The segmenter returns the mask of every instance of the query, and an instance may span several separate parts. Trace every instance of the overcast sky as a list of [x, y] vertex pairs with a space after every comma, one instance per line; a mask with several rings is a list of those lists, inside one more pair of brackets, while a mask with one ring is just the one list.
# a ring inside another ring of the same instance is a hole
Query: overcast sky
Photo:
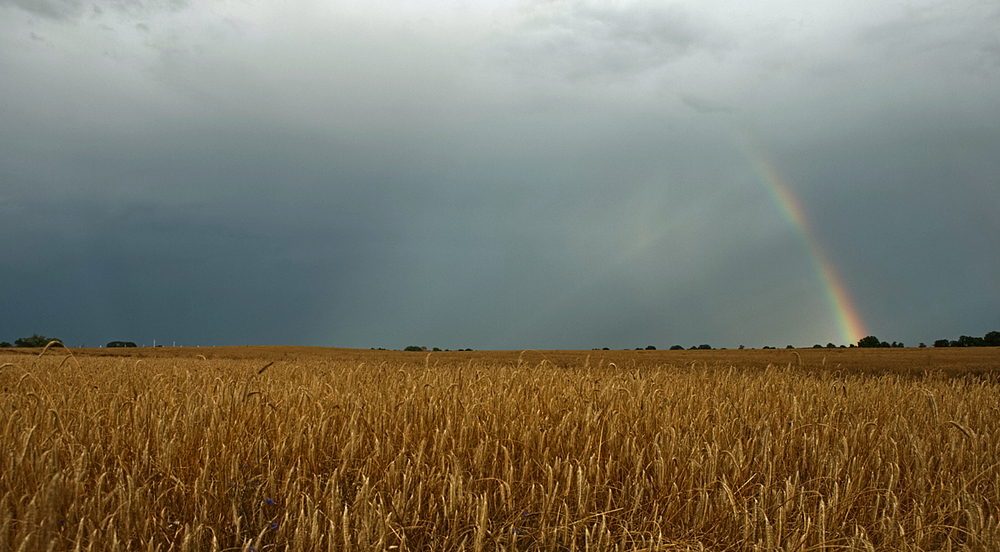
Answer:
[[[517, 349], [736, 346], [839, 344], [848, 341], [815, 260], [819, 248], [837, 272], [869, 334], [908, 345], [1000, 330], [1000, 5], [994, 0], [759, 0], [639, 1], [543, 0], [421, 1], [347, 0], [0, 0], [0, 341], [38, 333], [93, 347], [114, 340], [183, 345], [297, 344], [344, 347]], [[814, 243], [785, 213], [759, 167], [772, 169], [799, 203]]]

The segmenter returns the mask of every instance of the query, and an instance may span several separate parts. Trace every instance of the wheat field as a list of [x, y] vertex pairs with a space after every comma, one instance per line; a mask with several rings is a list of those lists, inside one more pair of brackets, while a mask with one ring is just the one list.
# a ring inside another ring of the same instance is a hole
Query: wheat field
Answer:
[[618, 550], [1000, 550], [1000, 351], [862, 350], [615, 352], [412, 353], [291, 348], [163, 349], [119, 351], [54, 349], [0, 353], [0, 552], [61, 550], [310, 551], [426, 550], [589, 551]]

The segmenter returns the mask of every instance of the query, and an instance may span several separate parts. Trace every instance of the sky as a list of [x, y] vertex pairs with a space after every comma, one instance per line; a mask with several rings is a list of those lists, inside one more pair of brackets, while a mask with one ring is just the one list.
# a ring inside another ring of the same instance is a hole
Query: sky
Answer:
[[42, 333], [80, 347], [127, 339], [142, 345], [306, 345], [363, 348], [584, 349], [707, 344], [720, 348], [853, 343], [866, 334], [908, 345], [1000, 330], [1000, 8], [995, 0], [646, 1], [642, 0], [0, 0], [0, 341]]

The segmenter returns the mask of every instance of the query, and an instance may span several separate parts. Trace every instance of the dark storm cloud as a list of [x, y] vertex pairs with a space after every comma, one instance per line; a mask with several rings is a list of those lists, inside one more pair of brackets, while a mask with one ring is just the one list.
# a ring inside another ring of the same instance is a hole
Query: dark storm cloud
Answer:
[[[262, 205], [249, 201], [168, 206], [107, 195], [100, 201], [23, 201], [17, 214], [5, 219], [4, 230], [14, 248], [5, 281], [24, 283], [10, 306], [24, 317], [16, 322], [26, 332], [33, 324], [49, 326], [49, 333], [66, 335], [74, 325], [97, 323], [107, 328], [97, 333], [81, 328], [73, 332], [82, 340], [99, 341], [108, 329], [142, 338], [169, 337], [185, 344], [241, 343], [267, 341], [309, 343], [326, 335], [329, 313], [350, 302], [351, 291], [394, 245], [393, 226], [385, 221], [368, 221], [349, 204], [331, 205], [327, 199], [312, 208], [298, 209], [299, 218], [281, 212], [279, 200]], [[55, 321], [51, 312], [61, 313]]]
[[0, 20], [0, 72], [16, 78], [0, 80], [0, 188], [1, 278], [0, 340], [37, 332], [91, 345], [117, 339], [185, 344], [292, 343], [365, 347], [499, 348], [810, 345], [844, 341], [806, 243], [771, 196], [744, 142], [752, 138], [801, 202], [816, 235], [847, 284], [871, 330], [884, 339], [915, 342], [1000, 329], [997, 217], [1000, 131], [995, 5], [928, 3], [928, 10], [837, 3], [753, 5], [567, 2], [461, 5], [182, 3], [15, 4], [8, 0], [0, 9], [28, 16]]
[[1000, 258], [991, 252], [1000, 251], [1000, 223], [993, 214], [1000, 208], [1000, 158], [992, 154], [1000, 140], [1000, 128], [971, 130], [975, 125], [953, 120], [926, 126], [920, 123], [875, 131], [848, 140], [797, 148], [786, 153], [792, 179], [812, 183], [808, 193], [819, 234], [827, 237], [872, 328], [885, 328], [883, 334], [918, 335], [924, 325], [936, 327], [942, 336], [968, 334], [976, 326], [996, 325]]

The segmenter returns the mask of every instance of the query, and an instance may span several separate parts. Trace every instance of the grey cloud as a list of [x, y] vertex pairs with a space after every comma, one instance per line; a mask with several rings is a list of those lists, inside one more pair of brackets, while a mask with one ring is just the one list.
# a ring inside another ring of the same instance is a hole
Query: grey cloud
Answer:
[[183, 8], [189, 5], [188, 0], [105, 0], [111, 5], [120, 11], [127, 12], [133, 12], [149, 10], [175, 10]]
[[554, 75], [572, 79], [608, 76], [628, 76], [659, 68], [674, 61], [695, 49], [714, 49], [719, 45], [710, 31], [694, 21], [688, 13], [679, 7], [655, 3], [631, 3], [612, 6], [602, 3], [576, 2], [537, 3], [517, 31], [511, 50], [518, 70]]
[[40, 16], [52, 19], [63, 20], [73, 19], [82, 13], [82, 2], [79, 0], [0, 0], [0, 5], [11, 5]]
[[946, 61], [949, 71], [964, 70], [982, 74], [991, 73], [995, 76], [1000, 63], [998, 31], [1000, 31], [1000, 8], [993, 2], [966, 1], [961, 3], [936, 5], [921, 9], [913, 8], [888, 21], [873, 25], [862, 27], [856, 35], [859, 43], [867, 47], [877, 47], [887, 55], [902, 59], [919, 58], [924, 65], [936, 60]]
[[[13, 6], [34, 14], [53, 20], [71, 21], [80, 19], [86, 11], [83, 0], [0, 0], [0, 6], [5, 5]], [[90, 10], [94, 16], [99, 17], [105, 13], [105, 9], [109, 7], [116, 12], [133, 17], [139, 17], [159, 12], [175, 12], [187, 8], [190, 3], [186, 0], [111, 0], [102, 4], [92, 4]]]
[[[117, 13], [136, 18], [147, 17], [153, 14], [160, 13], [169, 13], [178, 12], [191, 6], [188, 0], [102, 0], [104, 6]], [[95, 4], [95, 13], [100, 14], [104, 10], [97, 4]], [[209, 4], [218, 0], [206, 0]]]
[[681, 95], [681, 101], [686, 105], [699, 112], [707, 114], [720, 113], [731, 113], [735, 111], [734, 107], [709, 99], [688, 95]]

